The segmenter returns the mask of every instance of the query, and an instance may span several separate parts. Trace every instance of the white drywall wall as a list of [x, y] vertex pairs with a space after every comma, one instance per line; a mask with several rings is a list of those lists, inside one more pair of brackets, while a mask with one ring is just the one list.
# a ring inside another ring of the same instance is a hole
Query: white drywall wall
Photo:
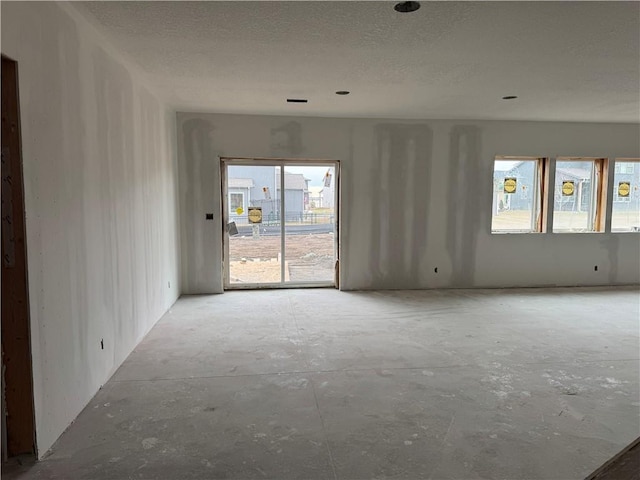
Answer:
[[40, 456], [46, 451], [117, 368], [147, 332], [177, 298], [180, 290], [177, 227], [177, 166], [175, 156], [175, 115], [143, 86], [139, 78], [107, 47], [102, 46], [100, 37], [67, 6], [49, 2], [2, 2], [2, 53], [18, 61], [24, 171], [31, 326], [37, 442]]
[[[258, 116], [193, 113], [178, 113], [178, 158], [180, 175], [182, 268], [183, 293], [222, 292], [221, 252], [222, 238], [219, 156], [341, 159], [341, 288], [360, 289], [625, 284], [640, 283], [640, 235], [631, 233], [495, 235], [490, 234], [493, 166], [495, 155], [540, 156], [544, 157], [569, 156], [640, 157], [639, 125], [623, 124], [455, 121], [418, 121]], [[217, 215], [214, 221], [205, 221], [205, 212]]]

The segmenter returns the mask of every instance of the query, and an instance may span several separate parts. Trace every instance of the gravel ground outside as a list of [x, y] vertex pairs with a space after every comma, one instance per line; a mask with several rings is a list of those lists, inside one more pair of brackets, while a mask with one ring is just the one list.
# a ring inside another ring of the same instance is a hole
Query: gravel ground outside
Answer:
[[[279, 236], [263, 236], [256, 238], [249, 236], [242, 237], [231, 237], [229, 243], [230, 267], [231, 284], [260, 283], [276, 283], [280, 281], [280, 263], [279, 258], [281, 245]], [[334, 278], [335, 257], [334, 252], [334, 234], [314, 234], [310, 235], [290, 235], [285, 238], [285, 281], [298, 282], [314, 281], [321, 282], [332, 282]]]

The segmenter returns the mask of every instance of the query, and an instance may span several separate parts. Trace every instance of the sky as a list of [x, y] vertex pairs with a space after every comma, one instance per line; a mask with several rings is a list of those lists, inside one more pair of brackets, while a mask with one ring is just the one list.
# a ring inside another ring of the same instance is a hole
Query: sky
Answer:
[[507, 171], [514, 167], [519, 163], [522, 163], [519, 161], [512, 161], [504, 160], [506, 161], [499, 160], [495, 162], [494, 169], [496, 171]]
[[[329, 168], [332, 172], [333, 176], [333, 167], [325, 166], [308, 167], [298, 166], [291, 166], [287, 165], [284, 170], [289, 173], [302, 173], [306, 179], [310, 179], [309, 186], [323, 186], [324, 182], [324, 176]], [[333, 177], [332, 180], [333, 183]]]

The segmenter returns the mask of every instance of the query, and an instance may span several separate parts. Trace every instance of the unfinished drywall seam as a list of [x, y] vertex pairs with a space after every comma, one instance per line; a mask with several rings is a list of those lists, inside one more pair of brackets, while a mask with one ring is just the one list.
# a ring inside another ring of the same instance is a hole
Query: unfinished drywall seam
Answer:
[[81, 3], [67, 1], [55, 2], [68, 16], [72, 18], [82, 31], [82, 34], [90, 38], [95, 44], [100, 46], [108, 55], [115, 59], [129, 71], [133, 78], [142, 85], [157, 98], [162, 100], [166, 106], [173, 107], [169, 99], [158, 89], [145, 71], [125, 52], [115, 47], [109, 38], [103, 31], [101, 25], [87, 9], [82, 7]]
[[448, 249], [450, 254], [452, 267], [452, 285], [458, 287], [469, 287], [474, 286], [475, 266], [475, 257], [477, 246], [477, 237], [481, 226], [479, 221], [481, 217], [477, 205], [482, 205], [479, 184], [484, 177], [480, 175], [479, 160], [481, 153], [481, 134], [479, 128], [472, 126], [459, 125], [452, 128], [450, 136], [451, 140], [449, 164], [450, 172], [450, 185], [448, 197]]
[[[379, 215], [374, 215], [372, 221], [372, 245], [371, 254], [374, 284], [381, 284], [388, 288], [411, 288], [412, 285], [421, 284], [423, 277], [422, 267], [426, 253], [426, 228], [429, 212], [429, 201], [431, 186], [430, 171], [433, 136], [431, 129], [427, 125], [415, 124], [382, 124], [375, 127], [377, 142], [377, 155], [371, 185], [375, 193], [380, 199]], [[397, 248], [404, 243], [406, 248]]]

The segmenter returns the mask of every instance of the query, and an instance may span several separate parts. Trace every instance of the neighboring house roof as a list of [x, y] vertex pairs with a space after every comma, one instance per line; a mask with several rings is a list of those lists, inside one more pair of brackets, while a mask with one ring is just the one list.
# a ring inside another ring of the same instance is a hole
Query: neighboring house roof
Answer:
[[[292, 190], [302, 190], [307, 191], [307, 179], [305, 179], [303, 174], [291, 173], [285, 173], [285, 189]], [[276, 173], [276, 188], [279, 189], [280, 185], [280, 174]]]
[[323, 187], [319, 186], [310, 186], [308, 189], [311, 195], [317, 196], [320, 195], [323, 189]]
[[590, 170], [578, 168], [557, 168], [557, 172], [558, 176], [565, 177], [569, 177], [576, 180], [582, 180], [590, 178], [591, 172]]
[[245, 178], [229, 178], [227, 182], [228, 189], [229, 188], [250, 188], [254, 187], [254, 184], [253, 179]]
[[[591, 170], [582, 168], [557, 168], [557, 178], [566, 178], [574, 180], [582, 180], [589, 179], [591, 175]], [[519, 167], [525, 162], [519, 162], [513, 165], [507, 170], [499, 170], [496, 165], [496, 171], [500, 171], [506, 175], [517, 175]]]

